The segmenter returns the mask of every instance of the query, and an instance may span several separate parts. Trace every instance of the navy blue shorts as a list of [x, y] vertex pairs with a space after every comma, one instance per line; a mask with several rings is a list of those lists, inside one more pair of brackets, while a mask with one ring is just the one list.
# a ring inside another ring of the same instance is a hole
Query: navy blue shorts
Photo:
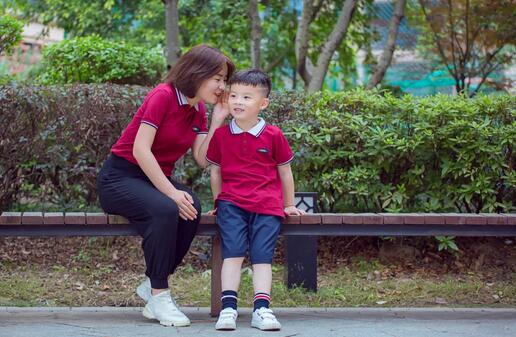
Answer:
[[280, 229], [281, 221], [281, 217], [256, 213], [248, 212], [228, 201], [217, 200], [217, 220], [222, 241], [222, 259], [244, 257], [249, 249], [251, 264], [272, 264], [274, 250]]

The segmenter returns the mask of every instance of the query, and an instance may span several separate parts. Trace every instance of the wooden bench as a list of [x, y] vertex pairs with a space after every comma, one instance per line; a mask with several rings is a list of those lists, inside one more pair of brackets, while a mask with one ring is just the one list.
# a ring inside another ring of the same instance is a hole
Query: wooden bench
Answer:
[[[516, 236], [516, 214], [511, 214], [413, 213], [396, 214], [380, 213], [351, 213], [335, 214], [315, 213], [302, 216], [292, 216], [283, 221], [281, 235], [285, 236], [285, 251], [287, 263], [286, 272], [287, 285], [301, 285], [311, 290], [317, 290], [317, 236], [433, 236], [442, 235], [465, 236]], [[65, 213], [19, 212], [3, 212], [0, 217], [0, 236], [131, 236], [138, 235], [133, 226], [123, 217], [98, 213], [69, 212]], [[203, 214], [197, 234], [212, 237], [211, 314], [216, 316], [220, 310], [220, 273], [221, 269], [220, 240], [217, 233], [216, 217]]]

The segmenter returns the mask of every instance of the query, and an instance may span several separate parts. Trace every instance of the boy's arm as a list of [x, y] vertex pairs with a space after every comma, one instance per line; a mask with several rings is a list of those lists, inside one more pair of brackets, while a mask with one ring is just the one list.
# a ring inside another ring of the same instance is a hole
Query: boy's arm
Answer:
[[221, 177], [221, 171], [220, 166], [218, 166], [214, 164], [213, 163], [210, 167], [210, 181], [213, 198], [214, 202], [216, 200], [221, 190], [221, 186], [222, 182]]
[[291, 215], [300, 215], [305, 214], [305, 212], [296, 208], [294, 204], [294, 194], [295, 192], [294, 181], [290, 164], [286, 164], [284, 165], [278, 166], [278, 170], [282, 185], [283, 194], [284, 198], [284, 210], [286, 214]]

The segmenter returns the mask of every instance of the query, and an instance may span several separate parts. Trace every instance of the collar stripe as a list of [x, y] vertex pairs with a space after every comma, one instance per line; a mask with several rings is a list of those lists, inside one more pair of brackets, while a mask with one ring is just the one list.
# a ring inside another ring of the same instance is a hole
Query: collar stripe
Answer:
[[[175, 91], [176, 91], [176, 95], [178, 102], [178, 103], [180, 106], [187, 105], [189, 104], [187, 98], [181, 91], [174, 87]], [[193, 107], [198, 111], [199, 111], [199, 105], [197, 104]]]
[[[262, 133], [266, 127], [266, 123], [264, 119], [263, 118], [259, 118], [259, 122], [253, 127], [249, 130], [246, 132], [258, 138]], [[236, 124], [235, 118], [234, 120], [233, 118], [229, 124], [231, 134], [236, 135], [240, 134], [245, 132]]]

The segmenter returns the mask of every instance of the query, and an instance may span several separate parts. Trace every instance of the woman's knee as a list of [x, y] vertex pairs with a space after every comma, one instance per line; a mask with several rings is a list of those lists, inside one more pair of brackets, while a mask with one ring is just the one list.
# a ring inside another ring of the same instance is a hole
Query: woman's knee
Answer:
[[169, 203], [164, 204], [160, 205], [157, 205], [151, 209], [147, 210], [149, 214], [150, 221], [156, 226], [174, 227], [170, 224], [177, 224], [179, 216], [179, 210], [176, 204], [171, 199]]

